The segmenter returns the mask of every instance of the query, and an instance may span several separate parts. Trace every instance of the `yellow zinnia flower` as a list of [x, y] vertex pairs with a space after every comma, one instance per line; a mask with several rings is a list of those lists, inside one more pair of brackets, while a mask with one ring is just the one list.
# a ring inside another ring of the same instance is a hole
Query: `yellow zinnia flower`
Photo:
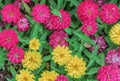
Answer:
[[55, 61], [54, 62], [59, 64], [60, 65], [64, 65], [65, 64], [70, 60], [71, 56], [71, 51], [67, 48], [69, 47], [63, 46], [58, 45], [57, 48], [56, 46], [54, 50], [53, 48], [52, 56], [53, 54], [53, 58], [51, 58]]
[[20, 74], [17, 74], [16, 77], [16, 81], [35, 81], [34, 78], [35, 78], [33, 74], [31, 74], [31, 72], [27, 70], [23, 70], [25, 69], [21, 70], [20, 69]]
[[43, 77], [39, 78], [39, 80], [37, 81], [55, 81], [57, 77], [59, 74], [54, 71], [45, 71], [40, 75]]
[[120, 24], [115, 24], [117, 25], [114, 25], [111, 29], [109, 33], [110, 38], [113, 42], [114, 43], [118, 45], [120, 45]]
[[78, 56], [73, 56], [75, 57], [71, 57], [73, 58], [65, 65], [65, 69], [68, 73], [68, 75], [74, 78], [79, 78], [83, 75], [85, 74], [86, 68], [86, 64], [83, 60], [82, 58], [78, 58]]
[[40, 45], [40, 43], [38, 39], [34, 38], [31, 40], [30, 39], [29, 49], [35, 50], [35, 51], [39, 49]]
[[25, 52], [25, 54], [24, 58], [22, 62], [23, 67], [24, 67], [30, 70], [34, 70], [40, 67], [42, 60], [41, 59], [42, 57], [40, 53], [36, 51], [27, 51], [29, 52]]

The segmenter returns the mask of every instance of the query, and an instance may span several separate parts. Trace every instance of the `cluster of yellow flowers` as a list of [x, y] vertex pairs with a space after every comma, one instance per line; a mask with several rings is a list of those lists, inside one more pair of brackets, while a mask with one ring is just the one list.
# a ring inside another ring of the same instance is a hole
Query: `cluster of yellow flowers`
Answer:
[[51, 58], [55, 61], [54, 62], [60, 65], [65, 65], [65, 69], [68, 73], [68, 75], [74, 78], [79, 78], [83, 75], [84, 75], [87, 68], [86, 69], [86, 64], [84, 60], [82, 59], [84, 58], [80, 58], [77, 56], [76, 55], [74, 56], [71, 55], [72, 51], [71, 52], [67, 46], [62, 46], [58, 45], [57, 48], [56, 46], [54, 50], [53, 48], [53, 54], [52, 52], [53, 58]]

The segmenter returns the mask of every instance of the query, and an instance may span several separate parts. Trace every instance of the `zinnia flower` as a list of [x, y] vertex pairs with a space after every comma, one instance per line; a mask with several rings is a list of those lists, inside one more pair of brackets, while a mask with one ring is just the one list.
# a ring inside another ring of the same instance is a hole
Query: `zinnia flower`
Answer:
[[34, 78], [35, 78], [34, 73], [33, 75], [30, 71], [22, 69], [21, 71], [20, 69], [20, 74], [17, 74], [16, 77], [16, 81], [35, 81]]
[[102, 66], [98, 71], [97, 80], [100, 81], [120, 81], [120, 75], [119, 74], [120, 70], [118, 69], [119, 68], [113, 65], [104, 65], [106, 66]]
[[96, 22], [94, 21], [87, 20], [83, 22], [82, 21], [82, 25], [81, 28], [82, 32], [89, 36], [90, 35], [94, 35], [97, 31], [98, 27]]
[[11, 22], [15, 23], [20, 19], [20, 15], [21, 15], [20, 11], [18, 7], [12, 4], [8, 4], [4, 6], [3, 7], [1, 11], [2, 19], [2, 20], [8, 23], [12, 23]]
[[39, 49], [40, 45], [39, 39], [33, 38], [34, 39], [30, 40], [29, 49], [35, 50], [35, 51]]
[[63, 31], [56, 31], [52, 33], [49, 38], [50, 39], [49, 43], [54, 49], [57, 45], [64, 46], [62, 45], [68, 46], [68, 42], [64, 39], [68, 37], [68, 35]]
[[[94, 42], [98, 45], [99, 45], [98, 53], [99, 51], [99, 53], [104, 51], [106, 49], [107, 45], [105, 40], [103, 36], [99, 36], [97, 37], [93, 36], [91, 37]], [[93, 46], [88, 49], [91, 51], [93, 51], [95, 48], [95, 46]]]
[[19, 8], [20, 9], [22, 5], [21, 0], [15, 0], [13, 4]]
[[11, 49], [13, 47], [17, 45], [15, 44], [17, 44], [19, 40], [18, 41], [18, 36], [16, 32], [15, 31], [10, 29], [6, 29], [5, 31], [4, 29], [0, 35], [0, 46], [1, 46], [7, 49]]
[[29, 3], [31, 1], [29, 0], [23, 0], [24, 2]]
[[95, 21], [98, 15], [98, 6], [95, 2], [89, 1], [84, 1], [82, 2], [81, 2], [79, 6], [77, 8], [77, 14], [80, 20], [84, 21], [87, 20]]
[[100, 19], [104, 22], [108, 24], [113, 24], [117, 22], [119, 20], [120, 16], [119, 9], [116, 4], [108, 3], [110, 4], [105, 4], [101, 7], [100, 14]]
[[54, 71], [45, 71], [40, 75], [43, 77], [39, 78], [39, 80], [37, 81], [55, 81], [57, 77], [59, 74]]
[[16, 46], [14, 47], [12, 47], [10, 51], [7, 56], [8, 56], [8, 59], [13, 63], [18, 63], [22, 62], [22, 60], [24, 57], [24, 50], [23, 49]]
[[17, 23], [18, 32], [19, 31], [20, 31], [24, 32], [28, 30], [29, 28], [29, 23], [27, 18], [25, 17], [23, 17], [19, 19]]
[[71, 22], [71, 18], [69, 13], [63, 10], [58, 11], [60, 12], [61, 16], [62, 17], [57, 16], [53, 14], [51, 16], [49, 21], [48, 22], [47, 21], [45, 25], [47, 26], [44, 26], [50, 30], [62, 30], [69, 27]]
[[42, 61], [41, 57], [42, 59], [42, 57], [40, 53], [35, 51], [27, 51], [29, 52], [25, 52], [25, 55], [23, 61], [22, 59], [22, 63], [23, 67], [24, 67], [30, 70], [34, 70], [38, 69], [41, 65]]
[[68, 81], [68, 78], [64, 75], [63, 74], [56, 77], [58, 78], [54, 81]]
[[34, 20], [40, 23], [46, 23], [44, 22], [48, 21], [48, 19], [49, 19], [51, 14], [50, 10], [48, 6], [44, 4], [36, 4], [35, 7], [32, 8], [32, 10], [33, 10], [31, 15], [32, 15]]
[[118, 45], [120, 45], [120, 23], [119, 25], [118, 23], [114, 25], [111, 29], [109, 33], [110, 38], [112, 41], [114, 43]]
[[64, 46], [62, 46], [58, 45], [58, 46], [54, 48], [52, 53], [53, 57], [51, 58], [55, 61], [53, 62], [60, 64], [58, 65], [63, 65], [67, 63], [71, 58], [71, 52], [68, 47]]
[[107, 64], [111, 64], [120, 65], [120, 52], [119, 52], [115, 49], [111, 50], [109, 50], [106, 56], [106, 62]]
[[68, 73], [67, 74], [73, 78], [79, 78], [83, 76], [84, 74], [85, 76], [85, 72], [87, 68], [86, 66], [86, 62], [82, 59], [84, 58], [78, 58], [78, 56], [74, 55], [76, 56], [72, 57], [72, 59], [65, 65], [65, 69]]
[[97, 3], [100, 8], [105, 2], [105, 0], [91, 0]]

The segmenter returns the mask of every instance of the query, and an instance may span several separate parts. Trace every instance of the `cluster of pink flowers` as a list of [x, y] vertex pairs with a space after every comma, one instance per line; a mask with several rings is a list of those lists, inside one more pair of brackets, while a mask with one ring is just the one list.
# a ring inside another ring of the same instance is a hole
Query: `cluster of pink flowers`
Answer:
[[102, 21], [103, 22], [107, 24], [111, 24], [110, 25], [115, 23], [119, 20], [120, 16], [119, 8], [118, 8], [116, 4], [110, 3], [102, 5], [101, 4], [101, 8], [99, 12], [98, 5], [96, 3], [91, 0], [86, 0], [82, 2], [81, 2], [77, 9], [77, 14], [80, 20], [82, 20], [83, 24], [82, 22], [82, 26], [81, 28], [82, 32], [89, 36], [90, 35], [92, 35], [96, 33], [98, 28], [96, 21], [96, 18], [99, 16]]
[[58, 78], [54, 81], [68, 81], [68, 78], [64, 75], [63, 74], [56, 77]]
[[8, 59], [13, 63], [17, 63], [21, 62], [24, 57], [24, 50], [23, 49], [16, 46], [19, 40], [18, 37], [17, 33], [13, 30], [9, 29], [5, 29], [1, 32], [0, 33], [0, 46], [8, 50], [10, 50], [10, 52], [8, 54]]

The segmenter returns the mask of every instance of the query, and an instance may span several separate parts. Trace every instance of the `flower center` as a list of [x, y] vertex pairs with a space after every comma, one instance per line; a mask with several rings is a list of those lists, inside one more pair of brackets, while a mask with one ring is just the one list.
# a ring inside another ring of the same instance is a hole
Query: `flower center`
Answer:
[[28, 81], [28, 78], [26, 77], [25, 76], [23, 80], [25, 81]]
[[7, 40], [5, 41], [10, 42], [11, 40], [11, 38], [9, 37], [5, 39]]
[[19, 57], [17, 53], [13, 56], [16, 58], [18, 58]]
[[89, 15], [93, 13], [92, 12], [91, 10], [88, 10], [88, 13]]
[[87, 30], [91, 30], [93, 28], [91, 26], [87, 26]]
[[13, 17], [14, 15], [14, 13], [12, 12], [10, 12], [8, 13], [10, 17]]
[[59, 22], [62, 22], [62, 17], [59, 17]]
[[44, 15], [43, 14], [43, 12], [40, 12], [40, 16]]

